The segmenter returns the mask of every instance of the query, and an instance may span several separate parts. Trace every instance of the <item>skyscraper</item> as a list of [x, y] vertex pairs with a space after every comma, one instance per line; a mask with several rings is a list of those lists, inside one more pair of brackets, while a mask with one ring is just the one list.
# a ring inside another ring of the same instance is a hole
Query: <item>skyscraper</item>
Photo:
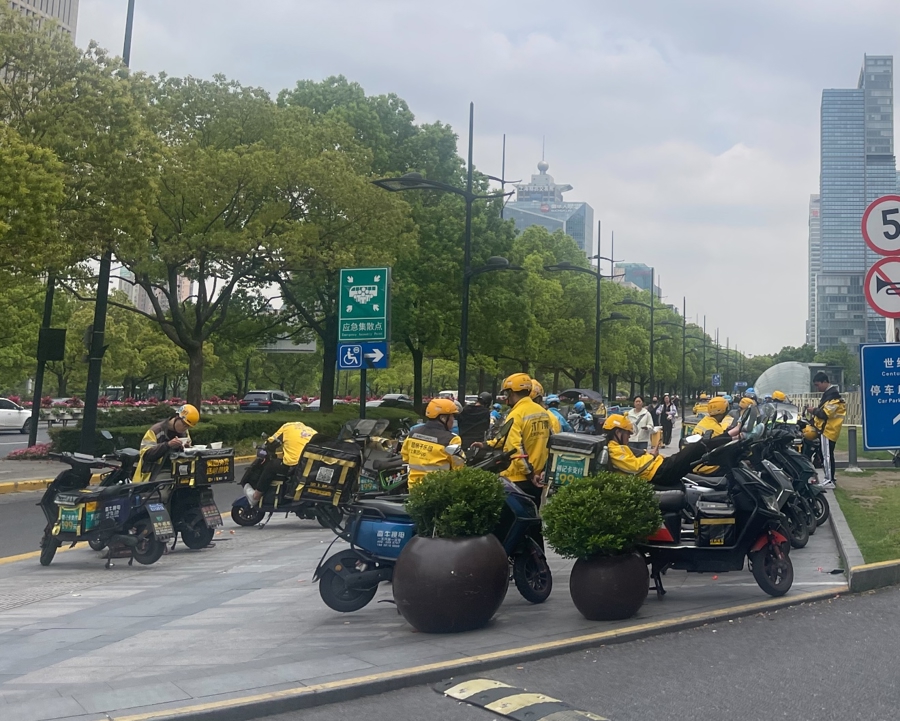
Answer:
[[516, 200], [507, 204], [505, 210], [506, 216], [513, 220], [519, 232], [532, 225], [541, 225], [551, 232], [560, 229], [575, 240], [579, 248], [590, 254], [593, 248], [593, 209], [589, 204], [581, 202], [564, 202], [563, 193], [572, 190], [572, 185], [554, 183], [554, 178], [546, 173], [550, 165], [543, 160], [538, 163], [539, 174], [531, 175], [531, 183], [516, 185]]
[[815, 346], [821, 350], [843, 344], [854, 348], [863, 342], [884, 341], [884, 325], [881, 318], [868, 308], [863, 291], [864, 276], [873, 259], [861, 236], [860, 225], [862, 215], [868, 203], [880, 196], [896, 192], [897, 184], [896, 162], [893, 152], [893, 56], [865, 56], [857, 89], [825, 89], [822, 96], [821, 115], [820, 227], [820, 261], [815, 280], [815, 313], [810, 316], [809, 327], [815, 326]]
[[27, 15], [57, 20], [62, 28], [74, 37], [76, 31], [79, 0], [10, 0], [11, 9], [20, 11]]
[[816, 279], [821, 270], [821, 234], [820, 197], [817, 193], [810, 195], [808, 226], [809, 230], [808, 241], [808, 318], [805, 343], [816, 346]]

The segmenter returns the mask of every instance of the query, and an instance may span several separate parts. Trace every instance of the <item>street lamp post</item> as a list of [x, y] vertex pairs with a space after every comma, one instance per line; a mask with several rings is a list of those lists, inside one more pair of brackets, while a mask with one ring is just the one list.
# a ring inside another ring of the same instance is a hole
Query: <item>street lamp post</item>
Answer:
[[660, 324], [676, 327], [680, 327], [682, 331], [682, 362], [681, 385], [681, 400], [680, 404], [681, 408], [682, 423], [684, 422], [685, 412], [684, 408], [686, 395], [686, 359], [687, 353], [686, 346], [687, 332], [686, 309], [686, 297], [683, 297], [683, 302], [682, 323], [678, 323], [667, 321]]
[[442, 182], [425, 179], [420, 173], [411, 172], [399, 177], [374, 180], [373, 184], [391, 192], [400, 192], [412, 190], [435, 190], [452, 193], [460, 196], [464, 199], [466, 208], [465, 221], [463, 274], [463, 286], [459, 351], [460, 358], [459, 363], [458, 397], [464, 399], [466, 390], [466, 384], [468, 341], [469, 285], [466, 279], [471, 275], [472, 217], [472, 206], [475, 200], [485, 200], [505, 197], [512, 194], [504, 192], [484, 195], [474, 195], [473, 190], [473, 149], [474, 103], [470, 103], [469, 124], [467, 181], [465, 190]]
[[573, 271], [588, 274], [596, 279], [596, 300], [594, 361], [593, 384], [593, 392], [600, 393], [600, 356], [601, 336], [600, 332], [601, 320], [601, 306], [602, 278], [610, 276], [603, 276], [600, 271], [599, 260], [606, 260], [613, 262], [610, 258], [603, 257], [598, 255], [591, 259], [598, 259], [597, 271], [575, 265], [568, 261], [562, 261], [554, 265], [543, 266], [545, 270], [550, 272]]
[[654, 300], [655, 292], [654, 288], [655, 278], [655, 268], [651, 268], [650, 299], [650, 303], [648, 304], [629, 298], [622, 300], [616, 305], [628, 305], [649, 308], [650, 312], [650, 392], [651, 398], [655, 391], [654, 356], [654, 310], [655, 304]]

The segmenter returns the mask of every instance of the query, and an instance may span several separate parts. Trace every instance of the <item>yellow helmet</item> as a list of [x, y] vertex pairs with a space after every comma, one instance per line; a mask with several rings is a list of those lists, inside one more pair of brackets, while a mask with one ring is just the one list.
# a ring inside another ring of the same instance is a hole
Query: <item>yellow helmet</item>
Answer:
[[708, 401], [708, 405], [707, 407], [709, 415], [715, 415], [719, 413], [726, 413], [729, 408], [729, 403], [722, 397], [714, 397]]
[[785, 393], [779, 390], [777, 390], [772, 393], [772, 400], [779, 402], [786, 402], [787, 398]]
[[612, 414], [607, 417], [603, 425], [603, 430], [610, 431], [619, 428], [629, 432], [633, 432], [633, 425], [628, 419], [628, 418], [621, 414]]
[[503, 391], [510, 390], [514, 392], [520, 392], [525, 391], [530, 393], [532, 391], [533, 383], [532, 379], [525, 373], [515, 373], [504, 379], [501, 389]]
[[427, 406], [425, 412], [426, 417], [430, 419], [435, 419], [442, 415], [454, 415], [459, 413], [459, 409], [454, 401], [450, 399], [438, 398], [430, 401]]
[[200, 419], [200, 414], [197, 408], [191, 404], [184, 404], [177, 412], [176, 417], [182, 419], [188, 427], [195, 427]]
[[709, 397], [707, 393], [703, 392], [702, 392], [699, 397], [699, 400], [708, 400]]
[[747, 397], [742, 397], [739, 403], [741, 410], [745, 410], [749, 407], [756, 404], [753, 398]]
[[811, 424], [808, 424], [803, 427], [802, 431], [803, 437], [807, 440], [814, 441], [818, 439], [818, 433], [815, 427]]
[[532, 387], [530, 397], [533, 399], [537, 397], [544, 397], [544, 390], [542, 384], [535, 379], [531, 379]]

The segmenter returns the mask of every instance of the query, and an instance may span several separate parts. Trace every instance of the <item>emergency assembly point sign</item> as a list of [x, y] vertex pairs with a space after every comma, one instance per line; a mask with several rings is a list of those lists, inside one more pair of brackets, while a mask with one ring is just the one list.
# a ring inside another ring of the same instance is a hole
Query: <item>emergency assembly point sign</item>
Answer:
[[869, 270], [866, 276], [864, 284], [865, 295], [870, 306], [882, 316], [890, 318], [900, 318], [900, 257], [887, 257], [876, 262]]

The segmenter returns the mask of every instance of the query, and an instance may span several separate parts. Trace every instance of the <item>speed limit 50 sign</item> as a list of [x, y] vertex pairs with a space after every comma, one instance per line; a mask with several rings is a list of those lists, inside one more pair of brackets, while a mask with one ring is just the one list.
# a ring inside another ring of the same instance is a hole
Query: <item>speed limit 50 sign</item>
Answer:
[[900, 255], [900, 195], [888, 195], [877, 199], [870, 204], [863, 215], [861, 226], [862, 234], [867, 245], [876, 253], [887, 256]]

